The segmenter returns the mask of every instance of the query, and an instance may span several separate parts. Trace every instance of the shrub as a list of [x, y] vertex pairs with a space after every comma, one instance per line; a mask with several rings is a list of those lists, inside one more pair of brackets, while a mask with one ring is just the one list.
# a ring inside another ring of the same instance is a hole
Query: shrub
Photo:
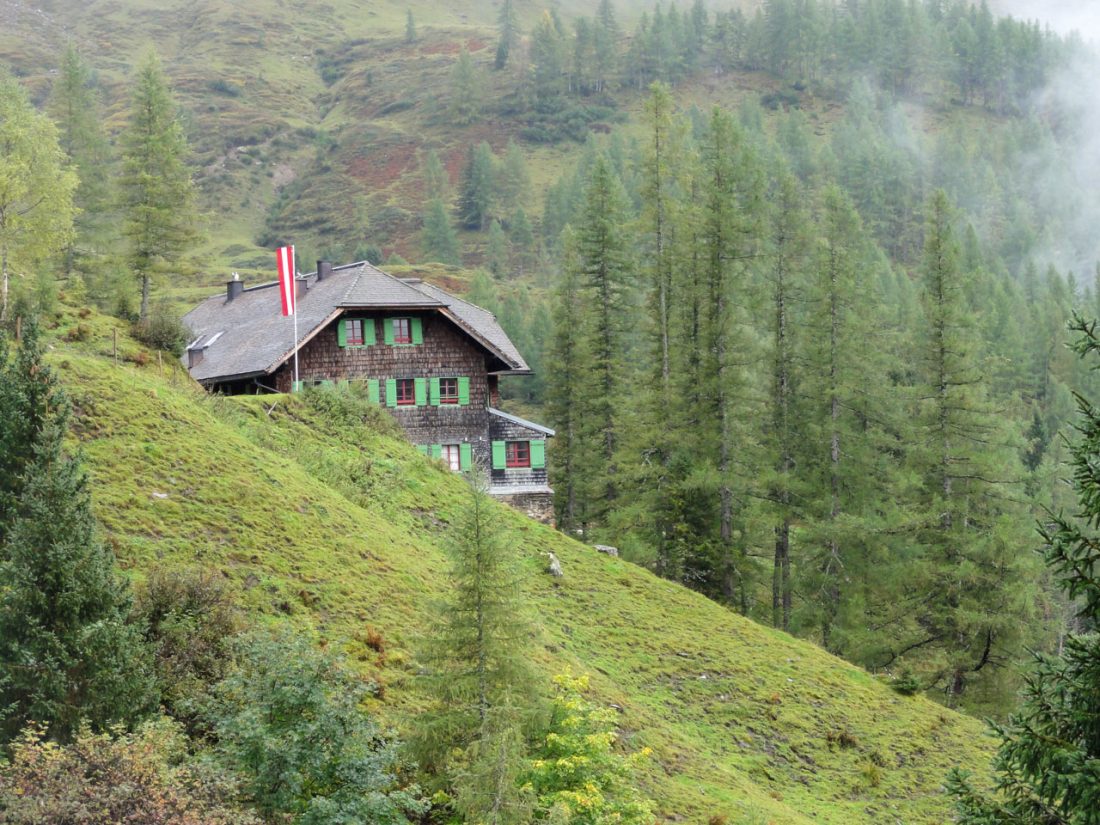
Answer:
[[134, 323], [131, 334], [139, 341], [152, 348], [163, 350], [177, 356], [181, 356], [190, 338], [190, 333], [177, 316], [165, 306], [161, 305], [153, 309], [146, 321]]
[[907, 669], [901, 672], [901, 674], [890, 682], [890, 687], [895, 691], [902, 695], [911, 696], [921, 691], [921, 684], [911, 670]]
[[242, 786], [264, 816], [275, 822], [290, 817], [298, 825], [315, 825], [338, 822], [369, 822], [378, 825], [399, 825], [427, 810], [415, 787], [403, 788], [398, 778], [400, 767], [395, 743], [387, 740], [359, 706], [371, 689], [334, 656], [316, 649], [308, 640], [289, 633], [277, 636], [257, 634], [237, 641], [238, 667], [216, 686], [207, 713], [218, 741], [217, 750], [223, 764], [241, 778]]
[[44, 823], [80, 823], [84, 825], [113, 825], [124, 822], [165, 825], [260, 825], [256, 817], [229, 804], [235, 789], [228, 777], [207, 773], [182, 760], [186, 752], [184, 736], [170, 721], [162, 719], [144, 726], [134, 733], [92, 734], [85, 728], [68, 748], [46, 740], [42, 728], [28, 728], [14, 745], [11, 763], [0, 763], [0, 820], [7, 825], [40, 825]]
[[225, 587], [215, 574], [199, 570], [154, 571], [138, 592], [132, 618], [143, 628], [146, 641], [153, 653], [155, 671], [163, 702], [172, 715], [193, 729], [196, 722], [196, 705], [210, 685], [225, 677], [231, 668], [231, 640], [240, 630], [237, 612]]

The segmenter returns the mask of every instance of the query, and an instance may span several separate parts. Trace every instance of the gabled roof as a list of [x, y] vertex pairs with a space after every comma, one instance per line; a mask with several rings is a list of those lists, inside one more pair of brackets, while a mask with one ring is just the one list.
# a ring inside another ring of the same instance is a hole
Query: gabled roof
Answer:
[[[298, 318], [299, 347], [348, 309], [389, 309], [435, 311], [448, 318], [486, 350], [498, 362], [492, 372], [529, 374], [530, 369], [491, 313], [419, 281], [395, 279], [365, 261], [333, 268], [331, 273], [318, 282], [315, 273], [299, 277]], [[188, 349], [203, 349], [203, 359], [189, 371], [196, 380], [208, 383], [270, 374], [291, 357], [294, 347], [294, 318], [282, 316], [277, 282], [244, 289], [234, 300], [228, 300], [224, 292], [205, 300], [182, 319], [195, 337]]]

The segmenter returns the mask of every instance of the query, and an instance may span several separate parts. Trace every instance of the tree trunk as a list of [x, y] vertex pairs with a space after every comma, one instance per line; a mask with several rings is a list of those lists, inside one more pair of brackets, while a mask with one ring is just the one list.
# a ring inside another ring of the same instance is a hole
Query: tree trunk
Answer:
[[0, 323], [8, 321], [9, 290], [8, 253], [6, 244], [0, 247], [0, 272], [2, 272], [2, 284], [0, 284]]
[[140, 322], [145, 322], [148, 318], [150, 290], [150, 277], [147, 273], [143, 273], [141, 280], [141, 300], [139, 318]]

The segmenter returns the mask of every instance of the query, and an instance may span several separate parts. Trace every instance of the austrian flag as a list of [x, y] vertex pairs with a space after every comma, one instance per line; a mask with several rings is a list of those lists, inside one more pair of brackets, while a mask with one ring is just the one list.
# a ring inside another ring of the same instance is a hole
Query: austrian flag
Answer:
[[290, 316], [295, 314], [296, 308], [295, 279], [295, 267], [294, 246], [280, 247], [277, 251], [277, 265], [283, 316]]

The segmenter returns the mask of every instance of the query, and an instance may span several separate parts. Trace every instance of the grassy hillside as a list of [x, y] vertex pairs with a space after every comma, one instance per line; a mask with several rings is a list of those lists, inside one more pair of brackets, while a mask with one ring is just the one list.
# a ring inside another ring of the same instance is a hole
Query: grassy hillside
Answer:
[[[76, 431], [93, 478], [97, 513], [123, 567], [137, 580], [156, 566], [200, 565], [222, 572], [256, 623], [292, 622], [343, 648], [384, 687], [377, 711], [398, 725], [423, 702], [415, 676], [417, 638], [426, 630], [430, 604], [446, 587], [445, 529], [468, 493], [464, 481], [416, 453], [399, 435], [386, 413], [337, 392], [245, 399], [207, 397], [176, 364], [162, 363], [121, 334], [118, 365], [111, 357], [112, 321], [86, 312], [59, 316], [51, 356], [74, 400]], [[655, 749], [643, 779], [665, 821], [752, 823], [945, 822], [949, 813], [939, 785], [949, 766], [980, 767], [990, 756], [980, 723], [922, 699], [902, 697], [866, 673], [803, 642], [752, 623], [688, 591], [508, 511], [507, 522], [523, 558], [531, 616], [539, 626], [533, 656], [547, 677], [566, 668], [591, 674], [600, 700], [619, 706], [626, 744]], [[560, 581], [546, 574], [547, 552], [556, 553], [566, 572]], [[384, 654], [367, 644], [368, 629], [385, 639]]]

